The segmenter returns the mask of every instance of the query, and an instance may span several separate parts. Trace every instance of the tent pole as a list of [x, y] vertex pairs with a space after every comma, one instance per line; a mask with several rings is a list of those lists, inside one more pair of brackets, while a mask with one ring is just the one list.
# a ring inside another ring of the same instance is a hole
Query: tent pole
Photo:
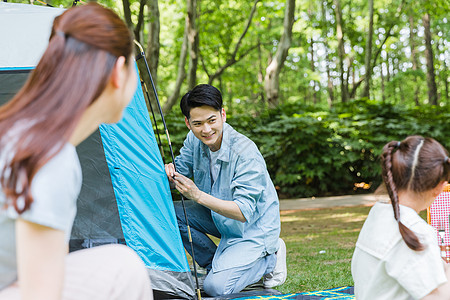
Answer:
[[152, 104], [150, 98], [148, 91], [147, 86], [143, 80], [141, 78], [141, 86], [142, 86], [148, 101], [148, 104], [150, 108], [155, 125], [156, 130], [158, 138], [158, 143], [162, 157], [163, 162], [164, 164], [166, 163], [165, 160], [164, 150], [162, 144], [158, 127]]
[[[144, 60], [147, 72], [149, 76], [158, 107], [162, 120], [165, 132], [168, 141], [171, 157], [176, 170], [175, 164], [175, 160], [171, 142], [169, 134], [165, 120], [160, 103], [154, 83], [152, 77], [146, 58], [143, 48], [135, 39], [134, 42], [141, 52], [136, 56], [136, 61], [142, 58]], [[195, 281], [196, 279], [196, 287], [197, 299], [201, 300], [201, 294], [199, 284], [196, 264], [194, 250], [191, 233], [186, 208], [184, 196], [180, 192], [182, 205], [183, 209], [188, 232], [189, 241], [191, 248], [193, 262]]]

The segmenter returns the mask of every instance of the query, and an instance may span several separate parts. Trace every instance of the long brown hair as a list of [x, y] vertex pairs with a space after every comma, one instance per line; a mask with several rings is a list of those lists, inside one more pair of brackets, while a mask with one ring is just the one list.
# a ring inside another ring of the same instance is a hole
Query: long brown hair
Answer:
[[[133, 52], [132, 35], [122, 20], [111, 10], [95, 3], [91, 3], [69, 9], [54, 20], [48, 47], [24, 86], [11, 101], [0, 108], [0, 148], [5, 151], [5, 144], [12, 150], [12, 158], [7, 160], [0, 174], [1, 185], [7, 200], [7, 205], [13, 205], [17, 213], [22, 213], [28, 209], [33, 201], [30, 186], [34, 176], [43, 165], [60, 151], [71, 135], [86, 108], [100, 96], [106, 86], [118, 57], [123, 56], [128, 60]], [[9, 138], [15, 135], [17, 140]]]
[[382, 170], [383, 179], [390, 197], [394, 212], [394, 216], [398, 223], [399, 229], [403, 239], [410, 249], [418, 251], [423, 250], [423, 246], [414, 232], [404, 225], [400, 220], [400, 213], [398, 195], [398, 191], [408, 190], [419, 193], [431, 190], [436, 187], [439, 183], [450, 180], [450, 160], [448, 157], [448, 152], [442, 145], [432, 138], [426, 138], [419, 136], [411, 136], [400, 142], [398, 141], [393, 141], [385, 145], [381, 154]]

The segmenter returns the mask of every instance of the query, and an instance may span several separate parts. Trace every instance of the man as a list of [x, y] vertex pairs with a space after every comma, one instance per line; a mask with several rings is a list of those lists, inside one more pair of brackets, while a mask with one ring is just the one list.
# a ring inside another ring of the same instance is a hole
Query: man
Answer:
[[[211, 85], [200, 84], [182, 97], [180, 106], [185, 118], [185, 123], [190, 130], [180, 151], [180, 155], [175, 159], [176, 171], [173, 164], [166, 165], [166, 172], [169, 179], [184, 196], [193, 201], [186, 201], [186, 207], [197, 264], [209, 271], [202, 286], [207, 294], [214, 296], [239, 292], [248, 285], [257, 282], [263, 275], [265, 288], [270, 288], [284, 283], [287, 275], [286, 268], [286, 249], [284, 241], [279, 238], [280, 228], [279, 201], [262, 156], [254, 143], [249, 139], [236, 131], [226, 123], [226, 113], [222, 106], [222, 97], [220, 91]], [[191, 252], [182, 203], [175, 203], [175, 210], [184, 245], [188, 252]], [[221, 238], [218, 247], [206, 234]], [[190, 178], [194, 177], [195, 184]]]

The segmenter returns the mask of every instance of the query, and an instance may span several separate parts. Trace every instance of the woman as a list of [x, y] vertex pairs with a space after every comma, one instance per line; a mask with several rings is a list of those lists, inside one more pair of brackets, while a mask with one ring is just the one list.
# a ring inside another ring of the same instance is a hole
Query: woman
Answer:
[[48, 47], [25, 85], [11, 101], [0, 108], [0, 242], [0, 299], [117, 299], [152, 299], [149, 279], [144, 265], [133, 251], [123, 245], [106, 246], [80, 251], [67, 255], [68, 243], [76, 210], [76, 202], [81, 186], [81, 170], [75, 147], [96, 130], [101, 123], [114, 123], [120, 120], [124, 109], [131, 99], [137, 86], [137, 78], [133, 61], [133, 44], [131, 35], [126, 26], [114, 12], [95, 3], [90, 3], [83, 6], [71, 8], [55, 19]]
[[352, 261], [352, 273], [355, 284], [355, 298], [361, 300], [368, 299], [450, 299], [450, 284], [448, 280], [450, 275], [450, 269], [441, 258], [435, 231], [417, 213], [428, 208], [450, 179], [450, 161], [447, 150], [435, 140], [418, 136], [411, 136], [400, 142], [393, 141], [385, 145], [381, 156], [383, 180], [387, 188], [392, 203], [376, 203], [370, 212], [359, 235]]

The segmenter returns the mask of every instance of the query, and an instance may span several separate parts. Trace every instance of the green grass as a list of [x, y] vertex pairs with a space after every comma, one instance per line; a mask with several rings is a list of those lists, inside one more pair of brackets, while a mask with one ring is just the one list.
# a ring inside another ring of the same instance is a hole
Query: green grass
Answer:
[[[341, 286], [350, 286], [354, 285], [351, 273], [351, 260], [357, 238], [371, 207], [359, 206], [358, 207], [332, 208], [308, 210], [281, 211], [281, 236], [285, 241], [287, 249], [287, 256], [288, 276], [286, 282], [282, 285], [275, 288], [285, 294], [328, 289]], [[426, 210], [419, 215], [426, 220]], [[189, 255], [187, 260], [192, 261]], [[218, 239], [214, 239], [217, 244]]]
[[360, 230], [371, 207], [351, 207], [349, 208], [337, 208], [299, 211], [281, 211], [281, 217], [282, 227], [281, 236], [286, 243], [287, 252], [288, 277], [285, 283], [277, 288], [284, 293], [295, 293], [307, 291], [326, 289], [341, 286], [353, 285], [350, 266], [355, 244]]
[[[357, 238], [371, 207], [360, 206], [358, 207], [336, 208], [296, 211], [281, 211], [281, 217], [282, 227], [281, 236], [286, 243], [287, 253], [288, 277], [284, 284], [276, 288], [284, 293], [296, 293], [308, 291], [327, 289], [342, 286], [350, 286], [354, 285], [351, 273], [351, 260]], [[426, 220], [426, 210], [419, 214]]]

